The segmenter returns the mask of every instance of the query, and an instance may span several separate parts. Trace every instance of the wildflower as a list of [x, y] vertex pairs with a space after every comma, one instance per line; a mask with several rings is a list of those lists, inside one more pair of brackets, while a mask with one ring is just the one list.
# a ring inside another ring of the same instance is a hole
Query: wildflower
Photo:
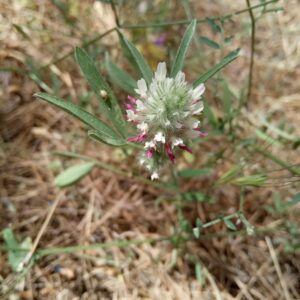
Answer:
[[140, 158], [140, 162], [152, 173], [151, 179], [157, 179], [161, 168], [168, 158], [173, 164], [176, 158], [175, 154], [178, 148], [183, 151], [193, 152], [185, 143], [187, 140], [207, 135], [199, 129], [200, 122], [196, 117], [203, 111], [203, 103], [200, 99], [205, 90], [204, 83], [194, 88], [185, 81], [185, 75], [182, 71], [178, 72], [175, 78], [171, 78], [167, 77], [166, 62], [162, 62], [158, 64], [153, 80], [148, 87], [144, 78], [137, 81], [136, 97], [128, 96], [129, 103], [126, 105], [127, 109], [126, 111], [128, 120], [134, 123], [139, 131], [138, 136], [127, 138], [131, 142], [144, 142], [145, 151]]

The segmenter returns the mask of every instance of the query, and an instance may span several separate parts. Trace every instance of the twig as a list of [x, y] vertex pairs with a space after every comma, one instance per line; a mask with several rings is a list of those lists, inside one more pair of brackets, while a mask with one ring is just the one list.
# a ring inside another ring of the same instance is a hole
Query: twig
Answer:
[[252, 9], [250, 5], [250, 0], [246, 0], [247, 5], [249, 10], [250, 20], [251, 18], [251, 45], [250, 62], [249, 71], [248, 88], [246, 100], [246, 106], [248, 105], [252, 92], [252, 87], [253, 71], [254, 63], [255, 43], [255, 36], [256, 26], [256, 22]]
[[59, 202], [61, 198], [64, 193], [64, 191], [61, 191], [57, 196], [53, 204], [50, 209], [46, 218], [41, 228], [38, 233], [32, 246], [31, 249], [24, 259], [21, 263], [24, 265], [26, 265], [31, 259], [38, 245], [40, 240], [46, 229], [50, 221]]
[[152, 238], [141, 240], [118, 240], [108, 243], [98, 243], [90, 245], [80, 245], [65, 247], [51, 248], [39, 250], [36, 256], [39, 258], [44, 256], [71, 253], [87, 250], [104, 249], [115, 247], [121, 248], [125, 248], [132, 245], [139, 245], [147, 243], [149, 244], [152, 243], [160, 242], [169, 240], [168, 236], [165, 238]]
[[283, 277], [279, 263], [277, 258], [276, 253], [272, 244], [271, 239], [267, 236], [265, 239], [268, 247], [269, 249], [270, 255], [273, 261], [277, 274], [279, 278], [280, 283], [282, 287], [284, 294], [286, 300], [291, 300], [291, 298], [289, 294], [288, 289], [286, 282]]

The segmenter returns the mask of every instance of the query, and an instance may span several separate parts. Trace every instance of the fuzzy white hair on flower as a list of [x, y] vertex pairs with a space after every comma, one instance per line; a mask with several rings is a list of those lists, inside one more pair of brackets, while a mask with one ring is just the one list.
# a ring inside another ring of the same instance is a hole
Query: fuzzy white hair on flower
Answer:
[[144, 143], [145, 152], [139, 161], [152, 173], [151, 178], [153, 180], [159, 178], [159, 171], [168, 157], [173, 163], [175, 160], [175, 151], [180, 150], [191, 152], [191, 149], [185, 144], [190, 138], [202, 137], [207, 135], [200, 130], [200, 121], [196, 118], [203, 110], [203, 103], [200, 99], [205, 90], [203, 82], [194, 88], [185, 81], [185, 74], [179, 71], [175, 77], [167, 77], [167, 68], [165, 62], [160, 62], [149, 86], [143, 78], [137, 81], [136, 97], [128, 96], [127, 113], [128, 120], [134, 123], [139, 131], [139, 135], [128, 138], [128, 141], [135, 142]]

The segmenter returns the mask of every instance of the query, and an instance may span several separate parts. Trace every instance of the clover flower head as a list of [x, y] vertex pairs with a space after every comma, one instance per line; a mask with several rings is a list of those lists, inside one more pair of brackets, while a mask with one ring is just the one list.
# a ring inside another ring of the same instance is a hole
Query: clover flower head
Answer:
[[167, 77], [167, 70], [165, 62], [160, 62], [157, 67], [154, 78], [148, 86], [145, 80], [141, 79], [137, 81], [136, 97], [128, 96], [129, 101], [126, 105], [127, 119], [135, 124], [139, 132], [137, 136], [127, 138], [129, 142], [144, 143], [144, 147], [145, 151], [140, 155], [140, 163], [146, 167], [152, 174], [151, 179], [158, 179], [160, 170], [168, 158], [174, 164], [177, 149], [190, 152], [192, 151], [185, 143], [190, 139], [207, 135], [199, 129], [200, 123], [197, 117], [203, 110], [203, 103], [200, 99], [206, 88], [203, 83], [194, 88], [185, 81], [185, 74], [180, 70], [174, 78]]

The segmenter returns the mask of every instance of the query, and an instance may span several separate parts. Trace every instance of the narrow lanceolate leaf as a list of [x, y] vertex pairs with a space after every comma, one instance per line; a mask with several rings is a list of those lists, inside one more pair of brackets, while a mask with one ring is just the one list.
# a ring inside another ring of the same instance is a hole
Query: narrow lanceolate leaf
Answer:
[[[92, 89], [100, 100], [100, 104], [102, 109], [106, 112], [118, 131], [124, 136], [126, 136], [126, 123], [124, 119], [123, 115], [118, 102], [111, 88], [106, 82], [94, 64], [92, 60], [86, 52], [86, 51], [80, 48], [76, 48], [75, 53], [76, 59], [80, 67], [82, 72], [87, 80]], [[101, 91], [105, 91], [107, 93], [107, 97], [101, 99]]]
[[127, 143], [125, 139], [117, 137], [118, 136], [109, 136], [103, 135], [98, 132], [95, 130], [92, 130], [88, 131], [88, 136], [97, 141], [99, 141], [112, 146], [121, 146], [126, 144]]
[[235, 231], [236, 229], [237, 231], [236, 225], [229, 219], [224, 218], [223, 220], [227, 228], [228, 228]]
[[142, 77], [145, 79], [148, 84], [150, 84], [153, 76], [153, 73], [150, 67], [143, 56], [133, 44], [129, 41], [119, 32], [119, 34], [124, 42], [124, 46], [125, 46], [129, 54], [134, 62], [134, 66]]
[[240, 49], [236, 49], [236, 50], [231, 52], [225, 57], [217, 64], [205, 73], [202, 75], [195, 81], [194, 80], [193, 86], [197, 86], [200, 84], [205, 82], [228, 64], [238, 57], [238, 54]]
[[121, 69], [115, 64], [110, 60], [107, 58], [105, 63], [107, 71], [108, 71], [111, 81], [117, 85], [122, 89], [131, 95], [134, 94], [134, 90], [136, 87], [136, 81], [125, 71]]
[[216, 42], [211, 39], [208, 38], [204, 36], [200, 36], [200, 41], [204, 44], [212, 48], [216, 49], [220, 49], [220, 45]]
[[95, 162], [85, 162], [87, 163], [82, 163], [71, 167], [65, 170], [55, 178], [55, 184], [59, 187], [63, 187], [71, 185], [76, 182], [80, 179], [85, 176], [92, 170], [95, 165]]
[[206, 20], [207, 24], [210, 26], [213, 31], [217, 33], [221, 33], [222, 32], [222, 28], [218, 25], [214, 19], [210, 18], [207, 17]]
[[200, 169], [186, 169], [178, 172], [178, 176], [183, 177], [194, 177], [208, 175], [212, 172], [212, 169], [208, 168], [204, 168]]
[[120, 139], [116, 132], [105, 123], [80, 107], [72, 103], [63, 100], [57, 97], [49, 95], [45, 93], [38, 93], [34, 95], [41, 99], [46, 101], [56, 106], [74, 116], [84, 123], [90, 127], [94, 129], [105, 139]]
[[197, 22], [196, 20], [193, 20], [188, 27], [183, 37], [180, 45], [176, 55], [175, 61], [172, 67], [171, 73], [171, 77], [175, 77], [180, 70], [182, 69], [185, 57], [187, 53], [188, 48], [194, 34], [196, 28]]

